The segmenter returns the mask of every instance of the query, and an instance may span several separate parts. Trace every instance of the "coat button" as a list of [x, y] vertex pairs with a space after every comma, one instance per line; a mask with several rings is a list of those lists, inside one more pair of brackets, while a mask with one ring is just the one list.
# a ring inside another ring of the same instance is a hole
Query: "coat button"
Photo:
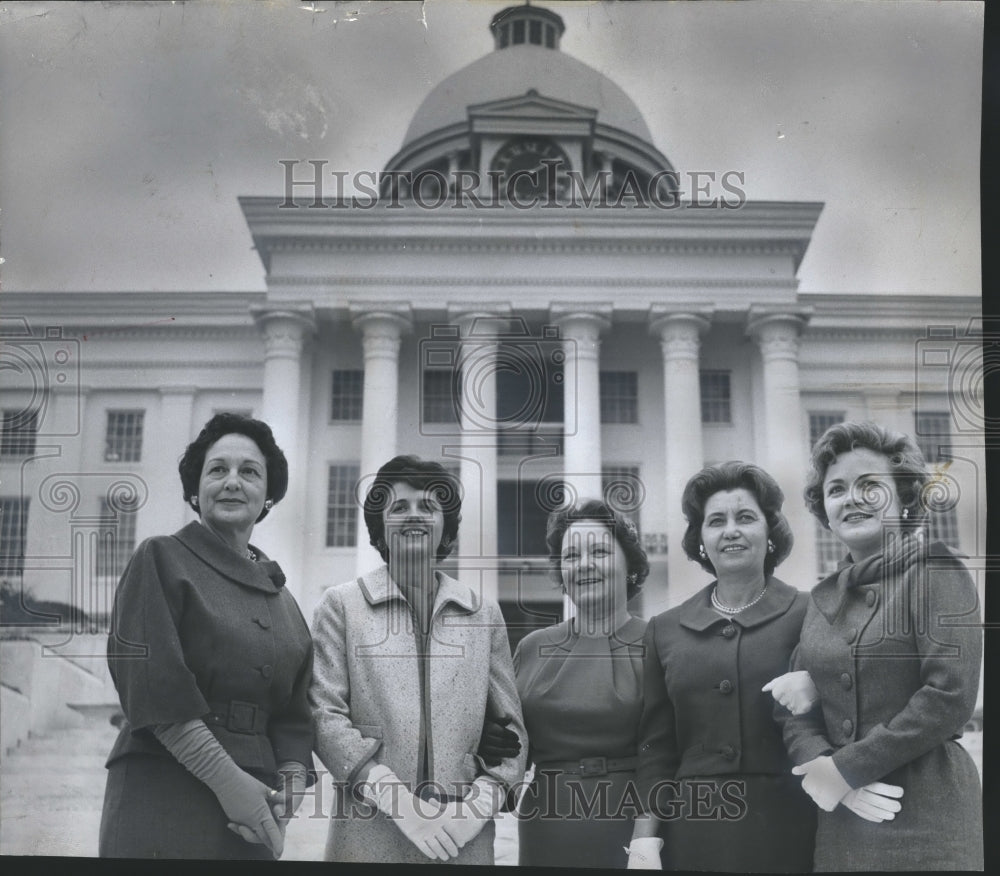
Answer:
[[266, 630], [270, 628], [270, 623], [268, 620], [257, 617], [252, 618], [252, 622], [258, 625], [261, 629]]
[[731, 638], [736, 635], [737, 630], [734, 624], [730, 623], [722, 628], [722, 635], [727, 638]]
[[736, 750], [731, 744], [726, 744], [719, 749], [719, 753], [727, 760], [733, 760], [736, 756]]
[[877, 602], [877, 595], [875, 591], [871, 590], [866, 593], [866, 602], [869, 607], [875, 606]]
[[849, 644], [853, 643], [857, 637], [857, 629], [852, 627], [846, 631], [845, 636], [845, 641]]
[[727, 679], [721, 681], [719, 685], [719, 689], [722, 694], [730, 694], [733, 690], [733, 685], [731, 681]]
[[853, 682], [852, 678], [850, 674], [845, 672], [841, 675], [840, 679], [842, 686], [846, 690], [850, 690], [852, 686]]
[[266, 664], [259, 667], [258, 666], [258, 670], [262, 676], [266, 679], [270, 679], [273, 673], [273, 669], [270, 664]]
[[853, 722], [849, 719], [845, 719], [842, 724], [843, 731], [846, 736], [851, 736], [853, 732], [854, 728]]

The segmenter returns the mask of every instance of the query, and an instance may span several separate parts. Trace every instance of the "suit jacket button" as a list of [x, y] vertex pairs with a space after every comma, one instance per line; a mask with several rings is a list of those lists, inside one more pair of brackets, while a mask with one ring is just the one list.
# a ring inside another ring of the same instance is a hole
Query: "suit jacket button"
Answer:
[[719, 685], [719, 689], [722, 694], [730, 694], [733, 690], [733, 685], [731, 681], [727, 679], [721, 681]]
[[844, 719], [842, 726], [845, 736], [849, 737], [852, 735], [854, 728], [853, 722], [849, 719]]
[[258, 666], [258, 670], [262, 676], [266, 679], [270, 679], [273, 673], [273, 669], [270, 664], [266, 664], [259, 667]]
[[731, 638], [736, 635], [737, 630], [734, 624], [728, 623], [722, 630], [722, 635], [727, 638]]
[[846, 631], [845, 636], [845, 641], [849, 644], [853, 643], [857, 637], [857, 629], [852, 627]]
[[736, 756], [736, 750], [731, 744], [727, 744], [720, 747], [719, 753], [727, 760], [733, 760]]
[[877, 602], [877, 594], [874, 590], [869, 590], [866, 595], [866, 602], [869, 607], [875, 606]]
[[850, 674], [845, 672], [841, 675], [840, 679], [842, 686], [846, 690], [850, 690], [852, 686], [853, 682], [852, 678]]

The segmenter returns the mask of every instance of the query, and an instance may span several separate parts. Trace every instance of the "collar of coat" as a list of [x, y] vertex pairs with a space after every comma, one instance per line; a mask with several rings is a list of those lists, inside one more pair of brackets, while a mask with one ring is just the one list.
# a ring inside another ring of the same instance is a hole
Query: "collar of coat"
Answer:
[[[882, 583], [882, 554], [857, 564], [849, 553], [838, 566], [838, 570], [818, 583], [812, 590], [812, 598], [817, 608], [831, 624], [837, 617], [850, 589], [864, 585]], [[920, 544], [920, 551], [911, 551], [896, 564], [895, 571], [904, 571], [914, 562], [934, 562], [936, 566], [959, 563], [964, 556], [939, 540], [926, 545]], [[871, 566], [873, 571], [867, 574], [864, 566]]]
[[762, 625], [786, 613], [791, 607], [799, 591], [770, 575], [766, 581], [766, 591], [760, 601], [743, 611], [731, 617], [723, 617], [712, 607], [711, 594], [716, 582], [700, 591], [679, 606], [678, 611], [678, 621], [682, 626], [697, 631], [703, 631], [718, 623], [734, 623], [746, 629]]
[[[481, 598], [469, 587], [436, 569], [434, 573], [438, 584], [432, 614], [436, 615], [443, 605], [449, 602], [470, 613], [474, 612], [481, 606]], [[408, 604], [402, 592], [390, 576], [386, 564], [358, 578], [359, 585], [367, 601], [373, 606], [395, 600]]]
[[[627, 621], [609, 636], [609, 649], [613, 651], [642, 643], [648, 621], [630, 615]], [[540, 636], [537, 644], [541, 647], [547, 646], [570, 652], [577, 637], [574, 631], [570, 620], [566, 620], [532, 634]]]
[[268, 559], [260, 549], [250, 545], [258, 558], [256, 562], [241, 556], [201, 523], [193, 520], [173, 536], [176, 540], [219, 574], [239, 584], [271, 594], [278, 592], [285, 585], [285, 577], [277, 562]]

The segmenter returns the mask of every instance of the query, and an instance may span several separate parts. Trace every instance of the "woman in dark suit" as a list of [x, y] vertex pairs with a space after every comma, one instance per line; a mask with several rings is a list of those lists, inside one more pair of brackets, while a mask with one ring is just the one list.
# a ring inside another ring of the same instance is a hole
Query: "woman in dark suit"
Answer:
[[717, 579], [691, 598], [650, 620], [645, 639], [644, 698], [639, 734], [639, 791], [647, 814], [637, 819], [629, 854], [629, 869], [658, 869], [662, 863], [664, 869], [701, 869], [735, 872], [796, 872], [811, 869], [816, 817], [808, 799], [790, 775], [791, 764], [772, 716], [772, 697], [761, 688], [786, 670], [805, 615], [807, 596], [772, 576], [775, 568], [791, 551], [792, 535], [781, 509], [783, 493], [770, 475], [750, 463], [730, 462], [703, 469], [688, 481], [681, 501], [688, 526], [681, 543], [686, 554]]
[[[983, 870], [983, 832], [980, 783], [973, 760], [957, 741], [976, 704], [983, 647], [976, 587], [957, 555], [943, 544], [928, 544], [925, 491], [941, 488], [930, 482], [922, 455], [911, 438], [870, 423], [842, 423], [824, 432], [812, 450], [813, 471], [805, 494], [810, 509], [849, 552], [841, 569], [814, 587], [792, 669], [809, 671], [820, 695], [821, 707], [796, 717], [776, 709], [783, 722], [785, 739], [805, 789], [820, 807], [815, 862], [817, 870]], [[886, 820], [859, 818], [854, 804], [861, 787], [876, 781], [900, 787], [902, 810]]]
[[143, 541], [126, 567], [116, 593], [107, 659], [126, 719], [107, 761], [108, 773], [98, 852], [104, 857], [244, 859], [275, 859], [282, 853], [284, 828], [307, 783], [313, 737], [307, 693], [311, 675], [312, 645], [307, 626], [277, 564], [248, 542], [254, 527], [286, 493], [288, 463], [265, 422], [224, 412], [212, 418], [188, 447], [179, 465], [185, 499], [201, 517], [173, 534]]
[[628, 600], [635, 596], [650, 569], [634, 523], [599, 500], [589, 500], [549, 515], [546, 538], [552, 572], [576, 607], [574, 618], [529, 634], [518, 645], [513, 660], [529, 743], [529, 758], [535, 765], [534, 778], [518, 805], [519, 866], [624, 868], [628, 859], [622, 850], [629, 838], [636, 809], [634, 790], [639, 719], [642, 709], [642, 642], [646, 622], [628, 613]]

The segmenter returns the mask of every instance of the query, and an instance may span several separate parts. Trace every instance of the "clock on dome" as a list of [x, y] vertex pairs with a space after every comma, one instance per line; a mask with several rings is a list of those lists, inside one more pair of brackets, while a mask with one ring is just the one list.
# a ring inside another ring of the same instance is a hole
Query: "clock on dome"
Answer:
[[566, 171], [570, 169], [570, 162], [561, 147], [551, 138], [527, 135], [510, 138], [498, 149], [491, 163], [491, 170], [500, 174], [502, 190], [508, 197], [523, 201], [544, 196], [548, 193], [556, 194], [563, 189]]

